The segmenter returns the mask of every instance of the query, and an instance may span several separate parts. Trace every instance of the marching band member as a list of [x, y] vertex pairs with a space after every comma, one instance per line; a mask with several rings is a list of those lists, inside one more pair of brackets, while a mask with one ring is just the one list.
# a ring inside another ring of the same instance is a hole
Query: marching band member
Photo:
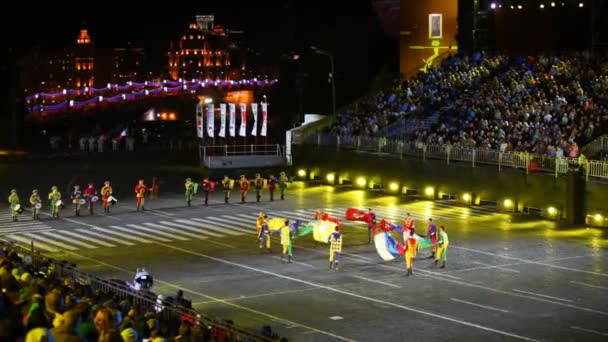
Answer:
[[260, 202], [261, 196], [261, 192], [263, 188], [264, 184], [264, 182], [259, 173], [256, 173], [254, 182], [254, 186], [256, 193], [256, 202]]
[[257, 241], [260, 241], [261, 237], [262, 228], [266, 221], [267, 216], [266, 216], [264, 212], [261, 211], [256, 219], [256, 227], [257, 237]]
[[245, 203], [245, 198], [247, 194], [247, 192], [249, 188], [249, 181], [246, 179], [245, 175], [241, 175], [239, 180], [240, 190], [241, 199], [241, 203]]
[[20, 206], [20, 200], [16, 189], [12, 189], [10, 194], [8, 198], [8, 202], [9, 202], [12, 213], [12, 220], [16, 222], [18, 219], [19, 212]]
[[74, 185], [74, 190], [70, 195], [71, 200], [74, 205], [75, 214], [76, 216], [80, 216], [80, 207], [81, 205], [82, 193], [80, 189], [79, 185]]
[[110, 206], [109, 199], [112, 194], [113, 191], [111, 186], [110, 181], [106, 181], [105, 180], [104, 185], [101, 189], [102, 203], [104, 210], [105, 213], [110, 213]]
[[281, 260], [283, 261], [285, 256], [287, 256], [287, 262], [291, 264], [292, 258], [292, 251], [291, 234], [291, 230], [289, 226], [289, 220], [285, 220], [285, 224], [284, 226], [280, 228], [280, 232], [282, 249], [282, 253]]
[[208, 176], [205, 176], [201, 184], [202, 191], [204, 195], [204, 205], [206, 206], [208, 205], [209, 193], [211, 192], [212, 186], [211, 182], [209, 180]]
[[339, 259], [342, 247], [342, 235], [339, 231], [337, 225], [334, 232], [329, 235], [328, 242], [330, 244], [329, 253], [329, 260], [330, 264], [329, 269], [333, 269], [338, 270], [339, 268]]
[[284, 200], [285, 188], [286, 190], [288, 180], [289, 180], [285, 173], [286, 172], [280, 172], [279, 181], [279, 185], [281, 200]]
[[145, 195], [147, 191], [151, 191], [152, 189], [146, 186], [143, 179], [140, 179], [135, 187], [136, 199], [136, 211], [142, 210], [143, 211], [145, 210], [144, 206], [145, 202]]
[[440, 266], [440, 268], [444, 268], [446, 267], [447, 259], [447, 250], [449, 243], [449, 239], [446, 230], [445, 226], [441, 225], [441, 230], [439, 234], [439, 238], [437, 242], [438, 247], [437, 252], [435, 256], [435, 264], [436, 266], [441, 258], [442, 261], [442, 266]]
[[38, 220], [39, 218], [39, 212], [41, 208], [41, 199], [37, 189], [33, 190], [29, 200], [33, 214], [33, 220]]
[[48, 198], [51, 202], [52, 216], [53, 217], [59, 218], [59, 214], [62, 206], [63, 204], [61, 201], [61, 194], [58, 190], [58, 186], [52, 186], [52, 191], [48, 194]]
[[262, 226], [260, 236], [260, 242], [259, 247], [260, 249], [264, 247], [265, 246], [267, 251], [271, 254], [271, 232], [265, 220]]
[[274, 176], [275, 175], [271, 174], [269, 175], [268, 184], [270, 196], [270, 201], [274, 201], [274, 192], [276, 188], [276, 183], [277, 185], [278, 181]]
[[191, 179], [192, 178], [187, 178], [185, 182], [185, 194], [187, 202], [188, 207], [192, 206], [191, 205], [192, 198], [194, 194], [194, 184]]
[[314, 220], [323, 220], [325, 213], [324, 215], [323, 209], [319, 208], [320, 209], [317, 209], [313, 217]]
[[413, 261], [416, 256], [419, 247], [416, 239], [414, 235], [415, 230], [412, 228], [409, 232], [409, 236], [405, 240], [405, 260], [407, 271], [406, 277], [407, 276], [413, 275], [412, 266], [413, 268]]
[[367, 213], [369, 218], [367, 223], [368, 225], [368, 243], [371, 244], [372, 242], [373, 236], [375, 236], [376, 232], [376, 217], [375, 213], [373, 213], [371, 208], [368, 208], [368, 212]]
[[231, 179], [226, 175], [225, 175], [221, 183], [222, 184], [222, 188], [225, 195], [225, 203], [228, 204], [230, 195], [233, 185], [233, 183]]
[[[411, 230], [415, 229], [415, 222], [411, 216], [410, 217], [410, 213], [408, 213], [407, 212], [406, 217], [403, 222], [403, 231], [404, 233], [406, 229], [410, 229]], [[405, 232], [402, 237], [403, 237], [403, 242], [405, 243], [408, 236]]]
[[96, 190], [94, 189], [94, 185], [92, 182], [88, 182], [88, 186], [84, 191], [84, 197], [87, 203], [90, 215], [93, 215], [94, 211], [94, 207], [95, 203], [98, 199]]
[[437, 230], [436, 226], [433, 222], [432, 218], [429, 218], [427, 231], [426, 238], [430, 240], [430, 241], [433, 245], [431, 248], [431, 256], [429, 256], [429, 258], [433, 258], [435, 257], [437, 238]]

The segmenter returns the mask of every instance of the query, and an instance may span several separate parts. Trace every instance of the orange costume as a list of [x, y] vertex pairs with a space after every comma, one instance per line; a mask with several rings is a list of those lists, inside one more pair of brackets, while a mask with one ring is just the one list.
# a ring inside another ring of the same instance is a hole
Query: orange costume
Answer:
[[105, 181], [104, 184], [105, 185], [101, 188], [102, 202], [105, 214], [110, 212], [109, 207], [110, 206], [109, 199], [112, 194], [112, 188], [110, 185], [110, 181]]
[[240, 178], [239, 182], [241, 199], [241, 203], [245, 203], [245, 198], [250, 185], [249, 182], [244, 175], [241, 175]]
[[141, 211], [145, 210], [144, 206], [145, 200], [145, 195], [146, 191], [151, 191], [152, 189], [146, 186], [143, 179], [140, 179], [134, 190], [136, 194], [136, 200], [137, 206], [136, 210], [139, 211], [141, 207]]
[[410, 230], [410, 234], [405, 240], [405, 259], [407, 271], [407, 276], [413, 275], [412, 266], [413, 268], [413, 259], [416, 257], [419, 246], [417, 240], [413, 235], [415, 230]]

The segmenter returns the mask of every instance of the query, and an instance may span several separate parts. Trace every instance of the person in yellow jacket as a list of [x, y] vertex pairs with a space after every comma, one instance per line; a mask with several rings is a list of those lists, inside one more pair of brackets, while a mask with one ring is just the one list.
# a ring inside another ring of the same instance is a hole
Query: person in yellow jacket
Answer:
[[449, 244], [449, 240], [448, 235], [446, 231], [445, 225], [440, 227], [441, 228], [438, 239], [437, 244], [438, 245], [437, 252], [435, 256], [435, 264], [436, 266], [441, 258], [442, 262], [442, 266], [440, 266], [440, 268], [444, 268], [446, 267], [447, 259], [447, 249]]
[[282, 253], [281, 260], [284, 261], [284, 257], [287, 256], [287, 262], [290, 263], [292, 262], [292, 251], [291, 234], [291, 230], [289, 226], [289, 220], [286, 220], [283, 227], [280, 228], [280, 232], [282, 249]]
[[40, 212], [42, 200], [38, 192], [38, 190], [34, 189], [29, 199], [29, 200], [33, 214], [32, 218], [34, 219], [32, 220], [38, 220]]
[[195, 191], [195, 187], [193, 182], [192, 182], [191, 178], [187, 178], [185, 182], [185, 195], [187, 202], [187, 206], [189, 207], [191, 206], [191, 202]]
[[260, 241], [261, 237], [262, 228], [265, 222], [267, 217], [265, 213], [261, 211], [256, 219], [256, 227], [257, 237], [257, 241]]
[[414, 235], [414, 229], [410, 229], [409, 235], [405, 240], [405, 253], [404, 253], [407, 272], [406, 276], [413, 275], [413, 259], [416, 257], [419, 246], [417, 241]]
[[20, 200], [16, 189], [12, 189], [10, 194], [8, 198], [8, 202], [9, 202], [12, 214], [12, 220], [16, 222], [18, 219], [19, 212], [20, 206]]
[[339, 227], [335, 226], [335, 232], [329, 235], [328, 242], [330, 244], [329, 253], [329, 260], [330, 264], [329, 269], [332, 270], [332, 269], [339, 270], [339, 259], [342, 247], [342, 235], [339, 230]]
[[52, 217], [54, 217], [59, 218], [59, 214], [62, 206], [63, 204], [61, 200], [61, 194], [58, 190], [58, 186], [52, 186], [51, 192], [48, 195], [48, 199], [50, 200], [51, 204]]

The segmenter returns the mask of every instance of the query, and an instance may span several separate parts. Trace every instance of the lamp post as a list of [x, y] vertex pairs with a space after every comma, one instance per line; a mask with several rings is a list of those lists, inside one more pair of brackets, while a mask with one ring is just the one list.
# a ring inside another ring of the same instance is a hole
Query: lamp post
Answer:
[[333, 54], [325, 50], [320, 49], [314, 46], [309, 47], [316, 53], [322, 55], [324, 55], [328, 57], [330, 61], [330, 74], [332, 90], [332, 115], [335, 119], [336, 113], [336, 100], [335, 83], [334, 62], [334, 58]]

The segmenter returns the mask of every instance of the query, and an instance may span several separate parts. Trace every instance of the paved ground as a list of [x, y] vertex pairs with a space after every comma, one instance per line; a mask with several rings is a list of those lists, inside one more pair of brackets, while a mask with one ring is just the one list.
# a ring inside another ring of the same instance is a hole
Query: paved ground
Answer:
[[[199, 198], [193, 208], [186, 208], [180, 194], [167, 194], [149, 204], [146, 212], [135, 212], [132, 199], [122, 198], [111, 214], [76, 217], [66, 208], [61, 219], [53, 221], [46, 213], [41, 222], [28, 221], [24, 215], [18, 224], [10, 223], [6, 208], [0, 212], [0, 238], [26, 244], [33, 238], [38, 247], [55, 256], [75, 261], [82, 269], [107, 277], [131, 279], [135, 268], [145, 266], [157, 279], [155, 291], [173, 295], [178, 288], [185, 289], [198, 309], [251, 328], [269, 324], [281, 334], [297, 341], [482, 340], [552, 340], [575, 341], [607, 340], [608, 332], [605, 323], [608, 316], [608, 241], [606, 232], [592, 229], [557, 230], [552, 222], [527, 220], [481, 208], [471, 209], [430, 201], [404, 202], [394, 196], [321, 186], [305, 188], [303, 184], [294, 183], [284, 201], [254, 203], [224, 205], [217, 193], [209, 207], [203, 207]], [[345, 223], [343, 265], [340, 271], [328, 271], [327, 246], [315, 244], [310, 237], [299, 238], [294, 249], [294, 264], [284, 264], [280, 261], [278, 239], [273, 240], [274, 254], [260, 253], [255, 240], [255, 215], [262, 209], [272, 217], [310, 218], [317, 207], [323, 207], [337, 217], [343, 216], [346, 207], [374, 208], [380, 218], [400, 222], [407, 211], [413, 215], [420, 231], [428, 217], [447, 227], [450, 238], [448, 269], [438, 269], [422, 252], [415, 265], [415, 276], [406, 278], [403, 261], [383, 263], [372, 246], [368, 244], [365, 224]]]

